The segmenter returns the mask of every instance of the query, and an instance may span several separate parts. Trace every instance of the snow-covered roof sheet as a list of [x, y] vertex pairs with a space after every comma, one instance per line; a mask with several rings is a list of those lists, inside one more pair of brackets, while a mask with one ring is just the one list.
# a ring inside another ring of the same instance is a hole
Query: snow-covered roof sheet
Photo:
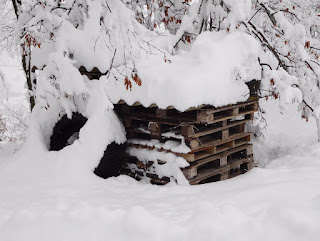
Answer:
[[142, 81], [141, 87], [132, 82], [132, 89], [126, 90], [126, 86], [122, 82], [112, 78], [108, 80], [108, 95], [113, 103], [117, 103], [122, 100], [131, 105], [139, 101], [145, 108], [153, 104], [163, 109], [172, 106], [181, 111], [204, 104], [209, 104], [217, 107], [238, 102], [247, 100], [249, 96], [249, 90], [245, 83], [253, 79], [260, 79], [260, 67], [257, 60], [260, 47], [256, 43], [253, 38], [245, 34], [239, 33], [228, 34], [226, 33], [210, 33], [209, 32], [200, 35], [194, 43], [190, 51], [182, 52], [177, 55], [172, 56], [166, 60], [155, 55], [151, 55], [139, 62], [136, 66], [139, 76]]

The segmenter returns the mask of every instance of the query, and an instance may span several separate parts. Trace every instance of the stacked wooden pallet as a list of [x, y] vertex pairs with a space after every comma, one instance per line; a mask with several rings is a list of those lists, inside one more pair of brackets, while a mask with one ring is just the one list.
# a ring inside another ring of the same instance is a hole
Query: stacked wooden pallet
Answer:
[[[253, 165], [252, 145], [249, 143], [251, 139], [251, 134], [245, 131], [245, 124], [249, 121], [253, 120], [254, 114], [258, 109], [258, 101], [253, 100], [241, 103], [217, 108], [206, 105], [190, 109], [184, 112], [180, 112], [173, 108], [169, 108], [165, 110], [156, 107], [146, 108], [139, 106], [118, 105], [118, 111], [124, 122], [127, 131], [129, 147], [138, 148], [148, 150], [155, 150], [159, 152], [171, 152], [178, 156], [182, 157], [191, 165], [185, 168], [181, 168], [183, 173], [190, 184], [199, 184], [227, 179], [243, 173], [251, 169]], [[138, 179], [144, 176], [150, 177], [152, 183], [165, 184], [170, 181], [170, 176], [159, 176], [152, 167], [155, 165], [155, 161], [142, 161], [132, 155], [128, 159], [127, 163], [122, 172], [132, 176]], [[169, 140], [182, 142], [189, 148], [189, 152], [183, 154], [157, 146], [150, 145], [151, 140], [158, 140], [158, 143], [164, 143]], [[156, 164], [161, 165], [165, 164], [165, 160], [158, 160]], [[134, 169], [128, 167], [134, 165]]]

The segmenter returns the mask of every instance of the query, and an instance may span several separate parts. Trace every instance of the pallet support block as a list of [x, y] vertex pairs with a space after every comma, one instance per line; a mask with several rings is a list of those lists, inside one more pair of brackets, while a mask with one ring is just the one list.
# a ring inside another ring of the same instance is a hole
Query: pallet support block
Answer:
[[229, 130], [227, 129], [228, 130], [223, 130], [222, 133], [222, 138], [223, 140], [228, 138], [229, 136]]
[[227, 156], [223, 156], [225, 157], [221, 157], [220, 160], [220, 166], [224, 166], [228, 164], [227, 161]]
[[125, 119], [124, 119], [123, 123], [125, 127], [126, 128], [130, 128], [132, 125], [132, 119], [127, 118]]
[[197, 169], [195, 168], [185, 168], [183, 171], [183, 172], [187, 179], [191, 179], [197, 176]]
[[228, 122], [227, 120], [223, 120], [222, 123], [222, 127], [223, 127], [227, 126]]
[[213, 122], [214, 118], [214, 117], [213, 113], [210, 114], [206, 111], [208, 110], [199, 110], [197, 114], [197, 121], [200, 123], [208, 123]]
[[253, 162], [249, 162], [248, 165], [248, 170], [251, 170], [254, 166], [254, 162], [252, 161]]
[[226, 180], [230, 177], [229, 176], [228, 172], [224, 173], [222, 173], [221, 176], [220, 180]]
[[247, 147], [246, 151], [246, 155], [247, 155], [250, 156], [248, 155], [253, 155], [253, 146], [251, 145]]
[[239, 107], [236, 107], [232, 109], [231, 115], [234, 116], [239, 115]]
[[162, 109], [158, 109], [157, 107], [156, 112], [156, 116], [160, 118], [166, 118], [167, 116], [167, 110]]
[[182, 125], [182, 131], [181, 129], [182, 134], [184, 137], [188, 137], [196, 133], [194, 132], [193, 127], [192, 125], [188, 125], [184, 124], [186, 125]]
[[155, 137], [157, 138], [161, 136], [161, 124], [156, 122], [149, 122], [148, 126], [148, 130], [149, 129], [151, 133], [151, 137]]

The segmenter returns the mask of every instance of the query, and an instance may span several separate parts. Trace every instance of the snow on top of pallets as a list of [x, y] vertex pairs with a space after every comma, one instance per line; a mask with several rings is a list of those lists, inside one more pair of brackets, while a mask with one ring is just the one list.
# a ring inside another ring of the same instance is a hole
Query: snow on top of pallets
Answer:
[[[108, 81], [108, 95], [113, 103], [125, 102], [129, 105], [134, 105], [138, 102], [147, 108], [154, 105], [162, 109], [172, 106], [178, 110], [184, 111], [191, 107], [196, 107], [205, 104], [216, 106], [216, 107], [239, 102], [247, 100], [249, 96], [249, 90], [245, 82], [255, 79], [260, 79], [261, 68], [257, 61], [260, 48], [252, 37], [242, 33], [233, 33], [231, 34], [218, 32], [220, 33], [204, 33], [199, 36], [194, 43], [190, 51], [183, 51], [176, 55], [165, 61], [158, 56], [150, 55], [136, 64], [137, 71], [142, 81], [141, 87], [132, 82], [132, 87], [127, 90], [124, 84], [111, 77]], [[106, 77], [101, 77], [106, 81]]]
[[[149, 54], [136, 50], [133, 67], [141, 80], [141, 87], [132, 80], [128, 62], [121, 65], [120, 55], [124, 54], [117, 49], [113, 62], [114, 68], [110, 70], [111, 59], [102, 57], [107, 55], [103, 48], [97, 47], [98, 51], [92, 53], [79, 46], [88, 39], [76, 38], [78, 47], [72, 44], [74, 37], [70, 37], [70, 43], [72, 47], [69, 51], [72, 57], [71, 63], [77, 69], [82, 68], [89, 72], [93, 69], [99, 70], [102, 75], [94, 78], [100, 78], [101, 86], [106, 89], [106, 94], [112, 103], [116, 104], [121, 101], [131, 105], [140, 104], [146, 107], [155, 106], [162, 109], [173, 108], [182, 111], [205, 104], [217, 107], [248, 100], [249, 90], [245, 83], [254, 79], [261, 79], [261, 67], [258, 62], [261, 48], [254, 38], [241, 32], [230, 33], [222, 32], [208, 32], [200, 34], [189, 50], [179, 50], [174, 56], [160, 46], [161, 52], [156, 52]], [[61, 91], [65, 91], [69, 95], [78, 94], [82, 91], [73, 91], [78, 84], [90, 86], [90, 79], [84, 74], [80, 80], [80, 75], [70, 75], [69, 72], [63, 74], [55, 81], [60, 83]], [[60, 58], [54, 58], [46, 54], [38, 55], [35, 50], [37, 57], [33, 57], [33, 64], [39, 68], [43, 68], [47, 63], [56, 62], [63, 66], [67, 64]], [[128, 76], [132, 86], [125, 86], [125, 76]], [[41, 50], [44, 54], [45, 44]], [[164, 42], [169, 42], [169, 36]], [[53, 47], [48, 44], [48, 48]], [[49, 60], [44, 60], [44, 56]], [[64, 79], [69, 81], [62, 81]]]

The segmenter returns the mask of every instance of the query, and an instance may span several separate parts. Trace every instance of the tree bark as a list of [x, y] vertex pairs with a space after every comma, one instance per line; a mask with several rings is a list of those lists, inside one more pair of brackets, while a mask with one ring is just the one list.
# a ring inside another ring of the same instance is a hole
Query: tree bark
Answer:
[[316, 122], [317, 126], [317, 132], [318, 138], [318, 142], [320, 142], [320, 119], [319, 119], [315, 117]]
[[[25, 73], [27, 83], [29, 100], [31, 112], [35, 104], [35, 99], [33, 93], [33, 86], [31, 76], [31, 47], [26, 47], [28, 46], [24, 47], [29, 49], [24, 49], [23, 45], [22, 48], [23, 49], [21, 58], [23, 69]], [[12, 2], [15, 13], [17, 19], [18, 21], [20, 13], [21, 5], [21, 1], [17, 0], [12, 0]], [[22, 32], [20, 38], [22, 38]]]

